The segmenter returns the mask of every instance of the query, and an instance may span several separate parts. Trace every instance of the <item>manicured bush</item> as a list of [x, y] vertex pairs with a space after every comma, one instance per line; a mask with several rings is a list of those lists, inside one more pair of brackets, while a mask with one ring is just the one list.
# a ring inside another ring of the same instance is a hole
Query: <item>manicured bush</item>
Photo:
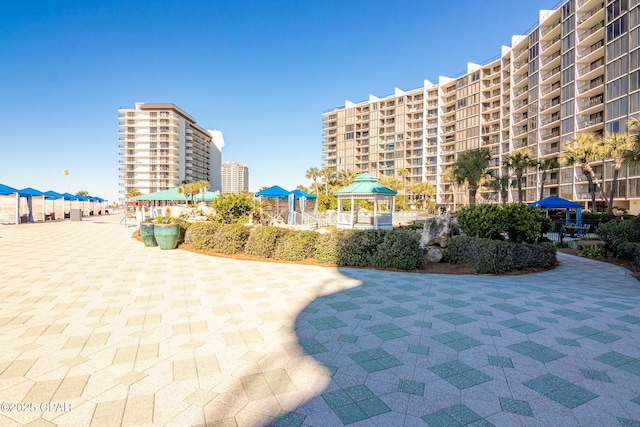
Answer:
[[249, 219], [259, 208], [259, 204], [249, 192], [241, 192], [239, 193], [224, 193], [220, 194], [210, 202], [210, 206], [215, 209], [215, 213], [212, 218], [215, 223], [229, 224], [246, 223]]
[[507, 219], [506, 212], [502, 205], [492, 204], [484, 204], [480, 205], [474, 205], [460, 209], [456, 216], [460, 229], [469, 236], [502, 240], [507, 228]]
[[341, 243], [344, 240], [342, 236], [345, 233], [342, 231], [333, 231], [328, 233], [320, 234], [319, 235], [316, 242], [313, 256], [316, 262], [324, 264], [338, 264], [340, 259]]
[[640, 243], [636, 242], [627, 242], [617, 245], [616, 258], [620, 260], [635, 260], [640, 254]]
[[371, 255], [371, 266], [378, 268], [392, 268], [404, 270], [410, 270], [422, 267], [424, 262], [423, 252], [420, 246], [420, 236], [413, 232], [401, 230], [390, 231], [384, 234], [383, 241], [377, 246], [377, 250]]
[[635, 220], [624, 220], [622, 221], [611, 221], [605, 224], [603, 224], [598, 228], [597, 233], [601, 240], [603, 240], [609, 249], [616, 255], [620, 244], [628, 242], [638, 242], [640, 237], [638, 232], [635, 227]]
[[338, 264], [346, 266], [368, 267], [372, 265], [372, 257], [378, 250], [378, 246], [383, 242], [385, 231], [381, 230], [348, 230], [340, 234], [344, 240], [341, 243], [340, 247]]
[[250, 255], [272, 258], [276, 250], [278, 243], [289, 230], [280, 227], [266, 226], [260, 226], [251, 230], [249, 237], [244, 248], [244, 252]]
[[543, 233], [551, 230], [553, 224], [551, 220], [545, 216], [541, 209], [521, 203], [508, 204], [503, 207], [506, 213], [507, 223], [506, 231], [510, 241], [518, 243], [525, 242], [532, 243], [536, 242], [539, 236]]
[[553, 267], [556, 262], [556, 248], [554, 244], [550, 243], [534, 244], [507, 242], [489, 239], [465, 236], [455, 236], [450, 241], [445, 254], [445, 261], [455, 264], [471, 263], [479, 274], [500, 274], [515, 270], [529, 268], [538, 268], [547, 269]]
[[214, 237], [217, 230], [221, 225], [208, 222], [195, 222], [186, 230], [185, 237], [185, 243], [192, 244], [195, 249], [202, 250], [212, 249], [214, 245]]
[[294, 261], [304, 260], [313, 256], [314, 251], [319, 234], [314, 231], [301, 230], [288, 232], [278, 241], [274, 256], [275, 259]]
[[213, 237], [213, 245], [212, 249], [215, 251], [226, 254], [233, 254], [242, 252], [249, 236], [249, 228], [239, 224], [226, 224], [220, 226], [216, 231]]
[[502, 240], [506, 237], [513, 242], [522, 242], [535, 243], [542, 233], [549, 231], [553, 225], [552, 221], [544, 215], [540, 209], [521, 203], [514, 203], [505, 205], [488, 204], [471, 206], [463, 208], [457, 213], [457, 220], [461, 231], [470, 236]]

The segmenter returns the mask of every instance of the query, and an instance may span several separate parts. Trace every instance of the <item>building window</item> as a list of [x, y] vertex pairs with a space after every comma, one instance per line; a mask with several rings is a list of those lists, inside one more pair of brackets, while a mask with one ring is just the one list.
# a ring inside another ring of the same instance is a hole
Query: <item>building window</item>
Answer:
[[607, 99], [612, 99], [617, 98], [622, 95], [628, 93], [628, 82], [627, 75], [621, 78], [606, 84], [606, 89]]
[[611, 41], [614, 39], [627, 32], [628, 27], [627, 22], [627, 15], [623, 15], [618, 19], [607, 26], [607, 41]]

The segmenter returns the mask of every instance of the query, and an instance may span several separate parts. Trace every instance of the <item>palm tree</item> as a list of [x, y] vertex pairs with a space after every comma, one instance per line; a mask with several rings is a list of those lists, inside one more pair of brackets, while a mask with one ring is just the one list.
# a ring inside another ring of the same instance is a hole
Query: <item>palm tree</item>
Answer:
[[326, 166], [319, 171], [319, 175], [325, 185], [325, 195], [328, 196], [329, 188], [329, 182], [334, 174], [332, 169], [330, 167]]
[[[205, 196], [205, 192], [209, 190], [210, 189], [210, 185], [209, 181], [203, 180], [199, 180], [194, 183], [194, 187], [198, 189], [202, 196], [202, 201], [204, 204]], [[194, 197], [194, 204], [195, 202], [196, 201]]]
[[605, 157], [613, 159], [613, 172], [611, 188], [608, 201], [607, 199], [607, 214], [612, 214], [613, 204], [614, 197], [617, 191], [617, 181], [621, 167], [625, 159], [625, 155], [630, 152], [633, 146], [633, 138], [627, 134], [614, 133], [604, 138], [600, 142], [602, 145], [602, 153]]
[[[444, 171], [440, 177], [441, 181], [446, 184], [450, 184], [454, 186], [456, 182], [456, 179], [453, 173], [453, 167], [449, 167]], [[452, 192], [453, 194], [453, 202], [452, 211], [456, 212], [455, 190], [455, 186]]]
[[136, 188], [131, 188], [126, 194], [126, 198], [129, 199], [136, 196], [142, 195], [142, 193]]
[[318, 196], [318, 186], [317, 179], [320, 175], [320, 170], [316, 167], [310, 167], [306, 172], [305, 178], [313, 180], [315, 188], [315, 195]]
[[193, 184], [191, 183], [184, 183], [178, 187], [177, 192], [180, 194], [184, 194], [185, 199], [187, 206], [189, 203], [189, 195], [193, 193]]
[[409, 170], [405, 168], [402, 168], [397, 171], [397, 175], [400, 177], [401, 177], [402, 182], [402, 186], [403, 194], [406, 194], [406, 177], [410, 174]]
[[349, 169], [347, 170], [341, 170], [339, 173], [339, 180], [342, 185], [349, 185], [353, 183], [353, 178], [354, 178], [359, 174], [358, 170]]
[[469, 150], [460, 155], [453, 166], [453, 176], [457, 184], [467, 183], [470, 205], [475, 205], [476, 201], [476, 194], [480, 180], [490, 173], [488, 169], [492, 154], [488, 148], [481, 148], [477, 149]]
[[434, 197], [436, 193], [435, 187], [431, 184], [423, 181], [424, 182], [415, 182], [410, 185], [410, 191], [421, 196], [423, 209], [426, 209], [427, 205], [427, 201]]
[[515, 175], [517, 180], [518, 200], [521, 204], [523, 202], [522, 181], [522, 177], [526, 169], [526, 168], [537, 165], [537, 161], [532, 156], [531, 152], [527, 149], [523, 149], [511, 153], [505, 157], [503, 164], [506, 170], [513, 169]]
[[598, 179], [589, 163], [598, 160], [602, 159], [602, 147], [597, 141], [594, 133], [578, 133], [573, 140], [565, 143], [565, 151], [560, 159], [561, 163], [571, 166], [579, 166], [587, 179], [592, 202], [593, 212], [597, 212], [596, 200], [595, 192], [600, 183]]
[[540, 182], [541, 183], [539, 196], [539, 200], [543, 199], [544, 195], [544, 186], [548, 171], [559, 168], [559, 163], [556, 158], [547, 158], [549, 159], [539, 160], [537, 166], [541, 173]]
[[499, 192], [502, 203], [502, 205], [506, 205], [508, 201], [508, 189], [511, 181], [509, 176], [504, 174], [502, 175], [492, 175], [490, 180], [488, 184], [490, 188], [498, 192]]

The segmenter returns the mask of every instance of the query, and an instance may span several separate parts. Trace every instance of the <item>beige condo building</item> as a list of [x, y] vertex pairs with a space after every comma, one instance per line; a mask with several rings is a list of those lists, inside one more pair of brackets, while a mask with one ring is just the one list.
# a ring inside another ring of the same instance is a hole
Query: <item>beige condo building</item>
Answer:
[[124, 201], [125, 195], [134, 188], [145, 194], [177, 187], [184, 182], [209, 181], [212, 191], [219, 191], [221, 187], [220, 167], [221, 163], [221, 152], [224, 142], [221, 131], [206, 130], [198, 125], [193, 117], [172, 103], [136, 103], [134, 108], [124, 107], [119, 108], [119, 161], [120, 201]]
[[[597, 137], [626, 131], [629, 118], [640, 116], [640, 0], [568, 0], [556, 9], [540, 11], [538, 24], [523, 35], [513, 35], [510, 46], [502, 46], [499, 56], [483, 64], [468, 63], [466, 72], [454, 77], [439, 77], [437, 84], [426, 80], [421, 88], [409, 90], [396, 89], [393, 94], [382, 97], [371, 96], [364, 102], [351, 102], [323, 112], [323, 163], [336, 171], [354, 169], [378, 175], [398, 176], [399, 169], [408, 169], [407, 182], [428, 182], [436, 186], [437, 202], [450, 208], [468, 203], [466, 189], [443, 179], [446, 170], [453, 166], [459, 154], [470, 149], [485, 147], [492, 151], [492, 169], [502, 170], [505, 155], [527, 147], [537, 159], [560, 158], [567, 142], [580, 132], [593, 132]], [[563, 166], [547, 173], [544, 196], [555, 195], [590, 205], [587, 182], [579, 167]], [[622, 170], [614, 204], [640, 214], [640, 167], [634, 166]], [[538, 201], [541, 175], [536, 168], [528, 168], [523, 179], [526, 201]], [[608, 192], [611, 187], [613, 161], [595, 161], [592, 166]], [[478, 192], [478, 202], [497, 202], [499, 197], [495, 191]], [[517, 190], [511, 189], [510, 200], [517, 200]]]
[[222, 172], [222, 193], [226, 193], [248, 191], [249, 181], [249, 168], [246, 166], [236, 162], [227, 162], [222, 164], [221, 174]]

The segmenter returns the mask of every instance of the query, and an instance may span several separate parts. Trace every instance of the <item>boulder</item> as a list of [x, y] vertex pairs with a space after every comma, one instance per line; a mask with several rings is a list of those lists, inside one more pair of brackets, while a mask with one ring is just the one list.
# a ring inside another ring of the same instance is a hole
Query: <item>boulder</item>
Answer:
[[442, 259], [444, 255], [445, 251], [443, 248], [436, 246], [431, 246], [424, 248], [424, 258], [427, 263], [439, 263]]
[[447, 248], [449, 239], [454, 235], [457, 228], [455, 217], [448, 213], [428, 218], [425, 223], [420, 244], [421, 248], [425, 249], [430, 246], [437, 245], [443, 248]]

